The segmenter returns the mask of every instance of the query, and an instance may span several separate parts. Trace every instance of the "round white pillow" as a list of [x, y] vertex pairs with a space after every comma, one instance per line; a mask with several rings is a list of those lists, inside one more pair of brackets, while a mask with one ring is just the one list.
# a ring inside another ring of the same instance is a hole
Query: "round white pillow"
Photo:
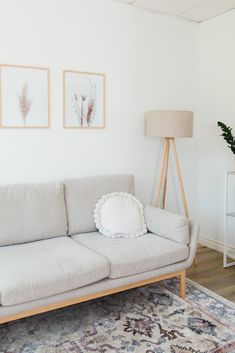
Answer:
[[98, 202], [95, 207], [94, 214], [95, 223], [100, 233], [106, 236], [111, 237], [129, 237], [127, 238], [137, 237], [141, 236], [147, 233], [147, 229], [144, 217], [144, 212], [143, 205], [132, 195], [127, 193], [121, 192], [115, 192], [102, 196]]

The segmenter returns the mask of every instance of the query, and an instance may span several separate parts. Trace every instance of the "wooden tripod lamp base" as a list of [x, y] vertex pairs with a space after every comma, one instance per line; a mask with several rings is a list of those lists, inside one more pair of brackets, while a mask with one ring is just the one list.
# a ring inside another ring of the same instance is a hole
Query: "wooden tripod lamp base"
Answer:
[[[164, 146], [162, 162], [160, 173], [160, 177], [154, 194], [153, 204], [154, 205], [152, 206], [165, 208], [166, 200], [166, 193], [167, 187], [169, 159], [171, 147], [173, 148], [173, 152], [177, 173], [180, 190], [180, 192], [183, 204], [184, 209], [185, 217], [189, 217], [188, 209], [186, 199], [181, 171], [175, 142], [175, 138], [171, 137], [165, 137], [164, 140], [165, 141]], [[162, 196], [162, 201], [161, 198], [161, 194]]]
[[[170, 150], [173, 149], [174, 162], [175, 162], [180, 192], [184, 210], [185, 217], [189, 218], [189, 214], [186, 199], [180, 166], [175, 142], [175, 138], [189, 137], [193, 137], [193, 112], [187, 111], [179, 111], [168, 110], [164, 111], [151, 111], [146, 113], [145, 122], [145, 134], [149, 137], [157, 137], [164, 138], [164, 146], [162, 162], [159, 179], [158, 183], [157, 183], [153, 199], [153, 206], [158, 207], [165, 208], [166, 202], [166, 198], [169, 163]], [[197, 264], [195, 259], [193, 264]]]

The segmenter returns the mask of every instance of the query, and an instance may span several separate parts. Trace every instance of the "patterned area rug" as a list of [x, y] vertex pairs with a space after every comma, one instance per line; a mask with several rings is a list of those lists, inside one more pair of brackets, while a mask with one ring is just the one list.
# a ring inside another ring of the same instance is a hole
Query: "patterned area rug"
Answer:
[[101, 353], [124, 353], [128, 352], [137, 353], [235, 353], [235, 304], [229, 302], [191, 281], [187, 280], [187, 299], [183, 300], [178, 297], [178, 281], [174, 279], [145, 287], [132, 290], [97, 300], [33, 317], [6, 324], [0, 326], [0, 353], [90, 353], [94, 352]]

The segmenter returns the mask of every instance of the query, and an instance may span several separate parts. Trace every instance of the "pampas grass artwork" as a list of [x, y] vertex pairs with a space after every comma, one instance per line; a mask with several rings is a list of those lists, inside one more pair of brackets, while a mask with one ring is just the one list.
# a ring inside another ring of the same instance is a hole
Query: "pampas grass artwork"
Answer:
[[89, 91], [85, 94], [81, 92], [82, 93], [74, 93], [72, 99], [72, 101], [74, 112], [78, 120], [78, 124], [82, 127], [86, 126], [89, 127], [91, 126], [95, 115], [95, 110], [96, 98], [95, 94], [96, 88], [91, 86]]
[[23, 122], [24, 126], [26, 126], [26, 120], [32, 105], [32, 100], [29, 98], [28, 93], [28, 86], [27, 82], [25, 82], [22, 88], [22, 90], [21, 94], [18, 94], [19, 102], [19, 107]]
[[86, 118], [88, 126], [90, 126], [94, 117], [95, 111], [95, 98], [90, 98], [88, 101], [87, 111], [87, 115]]
[[104, 128], [105, 119], [104, 102], [104, 75], [102, 74], [88, 73], [72, 71], [64, 71], [64, 128]]
[[46, 128], [50, 127], [49, 86], [49, 69], [27, 66], [6, 65], [0, 64], [0, 85], [1, 89], [0, 100], [0, 128]]

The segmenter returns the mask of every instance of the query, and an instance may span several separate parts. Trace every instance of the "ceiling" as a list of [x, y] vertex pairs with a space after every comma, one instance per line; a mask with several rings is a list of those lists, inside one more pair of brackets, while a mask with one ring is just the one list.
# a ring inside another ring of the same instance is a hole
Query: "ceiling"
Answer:
[[203, 22], [209, 19], [217, 16], [230, 10], [235, 9], [235, 0], [115, 0], [126, 4], [147, 10], [159, 13], [171, 15], [198, 22]]

